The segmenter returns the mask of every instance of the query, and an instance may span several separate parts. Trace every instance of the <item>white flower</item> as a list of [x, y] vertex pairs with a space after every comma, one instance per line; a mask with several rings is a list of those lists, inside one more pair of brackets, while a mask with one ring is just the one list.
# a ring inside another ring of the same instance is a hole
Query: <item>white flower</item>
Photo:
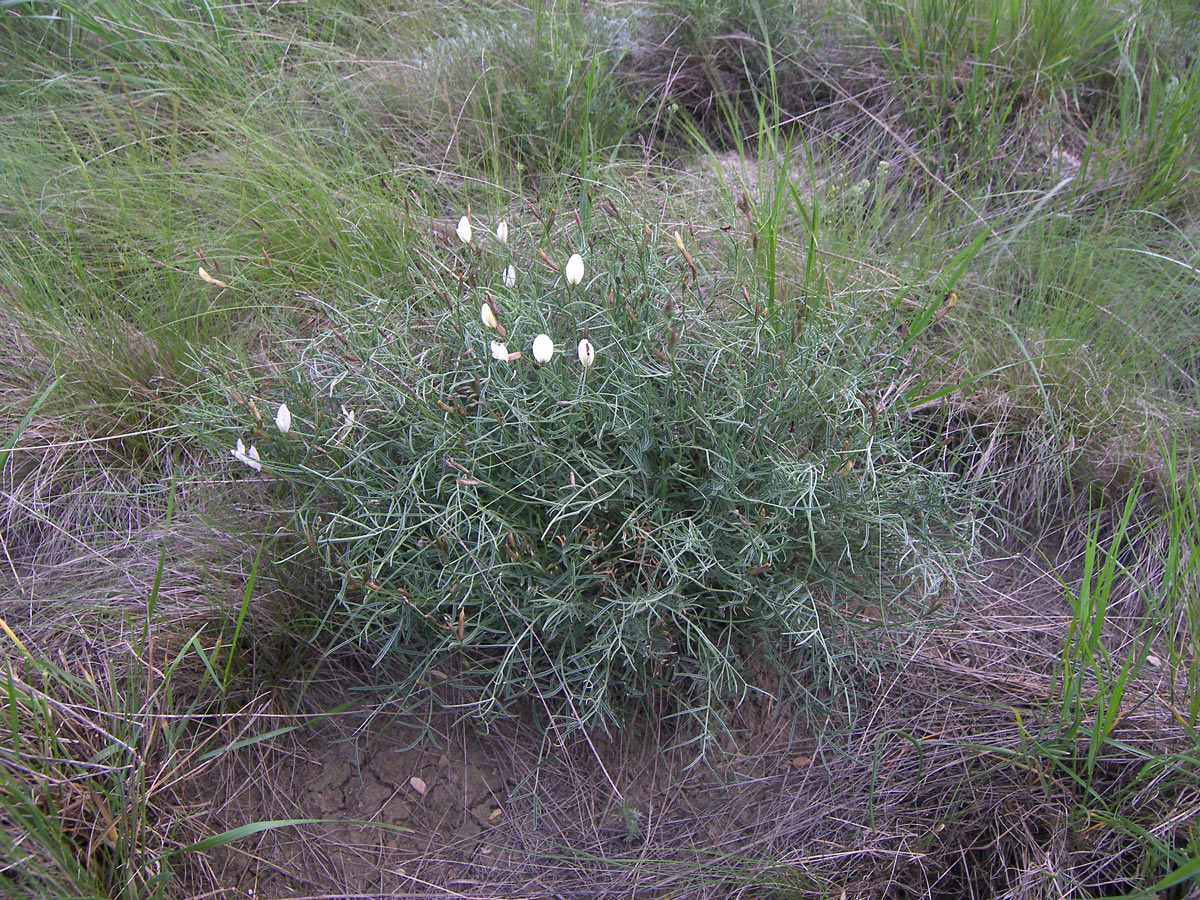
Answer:
[[493, 330], [497, 330], [499, 324], [490, 304], [485, 302], [481, 306], [480, 315], [483, 325]]
[[345, 420], [330, 439], [331, 445], [341, 445], [349, 436], [355, 425], [355, 410], [349, 409], [343, 404], [341, 410]]
[[291, 430], [292, 418], [290, 411], [285, 402], [279, 406], [275, 419], [277, 427], [281, 433], [286, 434]]
[[593, 365], [595, 357], [595, 350], [590, 341], [585, 338], [580, 341], [578, 347], [578, 355], [581, 363], [585, 369], [589, 369]]
[[459, 220], [456, 232], [463, 244], [469, 244], [472, 238], [472, 227], [468, 217], [463, 215]]
[[505, 362], [509, 361], [509, 352], [506, 345], [498, 341], [490, 341], [490, 348], [493, 359], [497, 361]]
[[514, 287], [516, 279], [516, 271], [515, 266], [510, 264], [505, 270], [503, 274], [503, 283], [506, 288], [510, 288]]
[[506, 221], [502, 221], [497, 225], [496, 232], [496, 236], [499, 241], [504, 244], [508, 244], [509, 231], [509, 227]]
[[231, 455], [237, 460], [246, 464], [256, 471], [261, 471], [262, 467], [259, 454], [253, 443], [247, 451], [244, 443], [241, 438], [237, 438], [236, 447], [231, 451]]
[[533, 341], [532, 350], [535, 360], [539, 363], [546, 364], [552, 357], [555, 349], [551, 338], [547, 335], [543, 333], [538, 335]]
[[576, 253], [569, 258], [564, 270], [565, 277], [569, 285], [577, 285], [581, 283], [584, 275], [584, 264], [581, 255]]

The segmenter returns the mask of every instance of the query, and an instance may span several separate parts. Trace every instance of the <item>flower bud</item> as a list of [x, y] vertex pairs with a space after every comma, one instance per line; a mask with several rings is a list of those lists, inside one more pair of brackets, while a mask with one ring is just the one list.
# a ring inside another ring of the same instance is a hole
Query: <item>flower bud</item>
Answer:
[[509, 230], [508, 222], [502, 221], [497, 225], [496, 232], [496, 236], [499, 241], [504, 244], [508, 244]]
[[544, 333], [539, 335], [534, 339], [532, 349], [535, 360], [539, 363], [545, 364], [552, 358], [554, 351], [554, 346], [551, 338]]
[[275, 423], [281, 433], [286, 434], [291, 430], [292, 418], [290, 411], [285, 403], [280, 405], [275, 418]]
[[480, 316], [481, 320], [484, 326], [493, 330], [498, 330], [498, 321], [492, 309], [490, 304], [485, 302], [481, 305]]
[[581, 255], [577, 253], [571, 255], [565, 267], [564, 272], [566, 280], [570, 285], [577, 285], [581, 283], [584, 275], [584, 264]]
[[220, 288], [226, 288], [229, 286], [223, 281], [212, 277], [202, 266], [198, 268], [198, 276], [205, 282]]
[[511, 288], [515, 286], [516, 276], [516, 271], [515, 266], [510, 264], [505, 270], [503, 274], [503, 283], [506, 288]]
[[584, 369], [588, 369], [593, 365], [595, 357], [595, 350], [589, 339], [581, 339], [578, 345], [578, 353], [579, 359]]
[[509, 352], [507, 346], [503, 343], [494, 340], [490, 342], [490, 348], [491, 354], [494, 360], [504, 362], [509, 362]]
[[472, 226], [467, 216], [462, 216], [459, 221], [456, 231], [459, 238], [464, 244], [469, 244], [472, 238]]

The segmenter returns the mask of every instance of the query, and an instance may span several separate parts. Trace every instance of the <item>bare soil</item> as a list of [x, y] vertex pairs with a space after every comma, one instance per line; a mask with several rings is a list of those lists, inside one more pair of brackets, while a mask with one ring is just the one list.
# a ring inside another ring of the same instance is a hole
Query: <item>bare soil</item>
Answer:
[[[280, 741], [256, 760], [257, 775], [225, 772], [202, 788], [214, 800], [212, 828], [270, 819], [324, 819], [328, 822], [272, 830], [211, 854], [212, 879], [262, 899], [307, 896], [589, 896], [634, 890], [647, 869], [658, 890], [694, 879], [701, 856], [735, 845], [739, 836], [769, 829], [780, 792], [792, 791], [809, 776], [815, 741], [766, 699], [750, 701], [743, 712], [738, 752], [717, 753], [719, 759], [690, 766], [695, 749], [662, 750], [681, 735], [630, 728], [615, 734], [559, 737], [537, 724], [532, 710], [485, 733], [446, 714], [416, 724], [411, 718], [379, 715], [356, 729], [351, 719], [328, 720], [308, 728], [285, 748]], [[661, 855], [666, 848], [689, 859], [686, 866]]]

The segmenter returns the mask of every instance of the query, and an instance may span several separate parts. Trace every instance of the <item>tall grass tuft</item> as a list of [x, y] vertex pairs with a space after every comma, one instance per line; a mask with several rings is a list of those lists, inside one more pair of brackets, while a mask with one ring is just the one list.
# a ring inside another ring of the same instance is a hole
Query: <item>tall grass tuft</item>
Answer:
[[[1200, 555], [1200, 507], [1195, 473], [1180, 472], [1175, 449], [1164, 452], [1170, 477], [1165, 507], [1142, 522], [1136, 519], [1141, 488], [1135, 484], [1107, 526], [1095, 525], [1087, 537], [1080, 580], [1064, 590], [1070, 614], [1039, 739], [1030, 743], [1047, 777], [1061, 778], [1068, 787], [1079, 821], [1096, 823], [1110, 833], [1103, 839], [1114, 847], [1097, 884], [1090, 884], [1080, 872], [1081, 887], [1096, 889], [1119, 877], [1156, 892], [1189, 879], [1200, 869], [1200, 856], [1194, 835], [1183, 841], [1177, 829], [1180, 809], [1195, 804], [1200, 771], [1199, 691], [1200, 647], [1197, 642], [1196, 570]], [[1175, 733], [1169, 741], [1154, 733], [1167, 722]]]

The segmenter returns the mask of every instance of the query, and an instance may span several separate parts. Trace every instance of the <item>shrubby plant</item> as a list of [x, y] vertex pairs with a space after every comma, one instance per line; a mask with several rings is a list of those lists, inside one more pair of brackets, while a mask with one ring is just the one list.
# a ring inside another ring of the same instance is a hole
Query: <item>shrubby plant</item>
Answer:
[[[596, 726], [617, 719], [628, 702], [660, 687], [710, 735], [750, 689], [744, 660], [749, 653], [784, 661], [814, 697], [817, 685], [838, 682], [856, 613], [929, 598], [942, 587], [956, 544], [948, 520], [954, 482], [922, 457], [923, 442], [905, 418], [900, 332], [841, 304], [819, 313], [802, 304], [767, 315], [748, 290], [704, 269], [682, 237], [646, 227], [598, 235], [582, 255], [544, 246], [545, 259], [497, 243], [443, 248], [453, 280], [433, 286], [421, 315], [409, 319], [412, 299], [367, 304], [300, 348], [286, 384], [230, 385], [222, 374], [198, 411], [233, 442], [256, 437], [262, 475], [288, 489], [303, 565], [319, 564], [341, 585], [321, 621], [324, 631], [408, 664], [407, 688], [441, 678], [457, 683], [468, 710], [486, 720], [533, 696], [570, 725]], [[260, 413], [284, 404], [286, 428], [263, 426]], [[523, 271], [514, 283], [499, 274], [512, 251]]]

